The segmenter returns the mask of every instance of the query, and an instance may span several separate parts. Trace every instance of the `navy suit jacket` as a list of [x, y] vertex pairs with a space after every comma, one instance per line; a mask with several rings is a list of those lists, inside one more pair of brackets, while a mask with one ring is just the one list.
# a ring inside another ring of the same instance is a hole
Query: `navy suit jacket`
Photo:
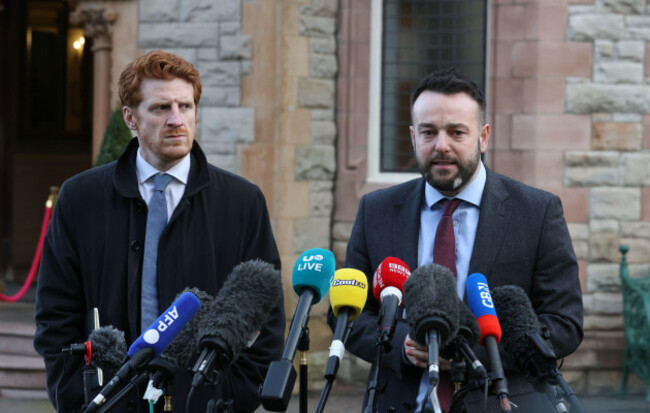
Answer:
[[[583, 309], [577, 262], [565, 221], [560, 200], [557, 196], [521, 183], [488, 170], [486, 183], [481, 202], [478, 226], [468, 274], [479, 272], [486, 276], [490, 288], [502, 285], [518, 285], [528, 294], [541, 323], [548, 327], [555, 352], [559, 359], [575, 351], [582, 340]], [[403, 260], [412, 270], [418, 267], [418, 243], [421, 208], [424, 202], [424, 180], [421, 178], [367, 194], [361, 200], [347, 250], [345, 267], [359, 269], [365, 273], [370, 284], [374, 271], [386, 257], [393, 256]], [[403, 354], [403, 342], [409, 330], [400, 310], [391, 349], [384, 354], [376, 395], [378, 412], [383, 413], [394, 407], [396, 412], [409, 412], [413, 410], [420, 380], [423, 370], [410, 364]], [[370, 294], [362, 314], [355, 320], [346, 348], [355, 355], [369, 362], [375, 361], [376, 350], [378, 301]], [[546, 402], [521, 375], [504, 365], [512, 402], [518, 403], [527, 412], [535, 411], [535, 406], [543, 406], [536, 411], [546, 411]], [[482, 394], [472, 391], [465, 399], [467, 410], [472, 411], [472, 405], [482, 405]], [[499, 411], [496, 396], [488, 398], [488, 411]], [[487, 359], [483, 348], [474, 348], [485, 365]], [[335, 322], [330, 310], [330, 326]]]

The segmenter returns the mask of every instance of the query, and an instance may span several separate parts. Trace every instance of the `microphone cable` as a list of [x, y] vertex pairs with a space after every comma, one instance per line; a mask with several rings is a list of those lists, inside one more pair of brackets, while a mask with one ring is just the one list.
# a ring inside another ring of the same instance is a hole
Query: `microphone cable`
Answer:
[[186, 412], [190, 412], [189, 405], [190, 407], [191, 400], [193, 396], [194, 392], [196, 388], [195, 386], [191, 386], [187, 396], [186, 398], [185, 411]]
[[[464, 398], [471, 390], [478, 389], [481, 385], [473, 385], [465, 384], [455, 393], [450, 404], [449, 413], [462, 413], [466, 411], [463, 408], [462, 402]], [[482, 412], [486, 411], [487, 407], [487, 403], [489, 386], [489, 381], [485, 380], [481, 380], [483, 389], [482, 394], [483, 392], [482, 408], [479, 410]]]

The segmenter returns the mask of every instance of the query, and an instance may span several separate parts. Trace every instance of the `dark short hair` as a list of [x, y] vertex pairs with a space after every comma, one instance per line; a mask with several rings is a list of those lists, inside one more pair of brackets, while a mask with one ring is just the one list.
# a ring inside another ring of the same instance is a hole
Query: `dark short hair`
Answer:
[[410, 103], [411, 107], [411, 115], [413, 110], [413, 105], [422, 92], [429, 91], [449, 95], [460, 93], [465, 93], [478, 103], [480, 111], [480, 119], [481, 125], [485, 123], [486, 102], [482, 91], [474, 81], [454, 68], [435, 72], [428, 75], [421, 80], [411, 95]]
[[174, 54], [160, 50], [155, 50], [137, 58], [126, 66], [120, 76], [118, 83], [118, 93], [122, 106], [135, 107], [140, 103], [142, 99], [140, 87], [143, 79], [148, 78], [166, 80], [171, 80], [175, 78], [180, 78], [190, 83], [193, 88], [195, 106], [198, 106], [202, 90], [199, 73], [192, 64], [180, 57]]

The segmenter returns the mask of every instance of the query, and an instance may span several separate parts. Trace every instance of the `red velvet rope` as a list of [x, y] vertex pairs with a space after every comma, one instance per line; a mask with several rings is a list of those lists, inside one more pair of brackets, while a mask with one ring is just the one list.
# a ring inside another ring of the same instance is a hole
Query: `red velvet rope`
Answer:
[[48, 202], [46, 205], [39, 241], [37, 247], [27, 279], [21, 289], [13, 296], [7, 296], [0, 293], [0, 301], [15, 302], [22, 298], [28, 290], [38, 271], [41, 257], [43, 244], [51, 216], [53, 207], [52, 202]]

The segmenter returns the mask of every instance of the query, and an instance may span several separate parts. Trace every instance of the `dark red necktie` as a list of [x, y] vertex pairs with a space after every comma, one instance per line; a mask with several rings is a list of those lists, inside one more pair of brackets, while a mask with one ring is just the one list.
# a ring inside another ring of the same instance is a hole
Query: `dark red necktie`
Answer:
[[456, 261], [455, 240], [452, 215], [462, 200], [456, 198], [449, 200], [445, 199], [443, 202], [444, 208], [442, 217], [439, 222], [437, 229], [434, 243], [433, 260], [434, 263], [445, 266], [451, 270], [454, 276], [456, 276]]
[[[436, 232], [434, 244], [433, 261], [437, 264], [442, 265], [450, 269], [455, 278], [456, 275], [456, 262], [455, 239], [452, 215], [462, 200], [454, 198], [450, 200], [446, 199], [442, 201], [444, 206], [443, 215], [439, 222]], [[437, 393], [440, 404], [443, 411], [448, 411], [454, 394], [454, 389], [449, 371], [441, 371], [438, 386]]]

